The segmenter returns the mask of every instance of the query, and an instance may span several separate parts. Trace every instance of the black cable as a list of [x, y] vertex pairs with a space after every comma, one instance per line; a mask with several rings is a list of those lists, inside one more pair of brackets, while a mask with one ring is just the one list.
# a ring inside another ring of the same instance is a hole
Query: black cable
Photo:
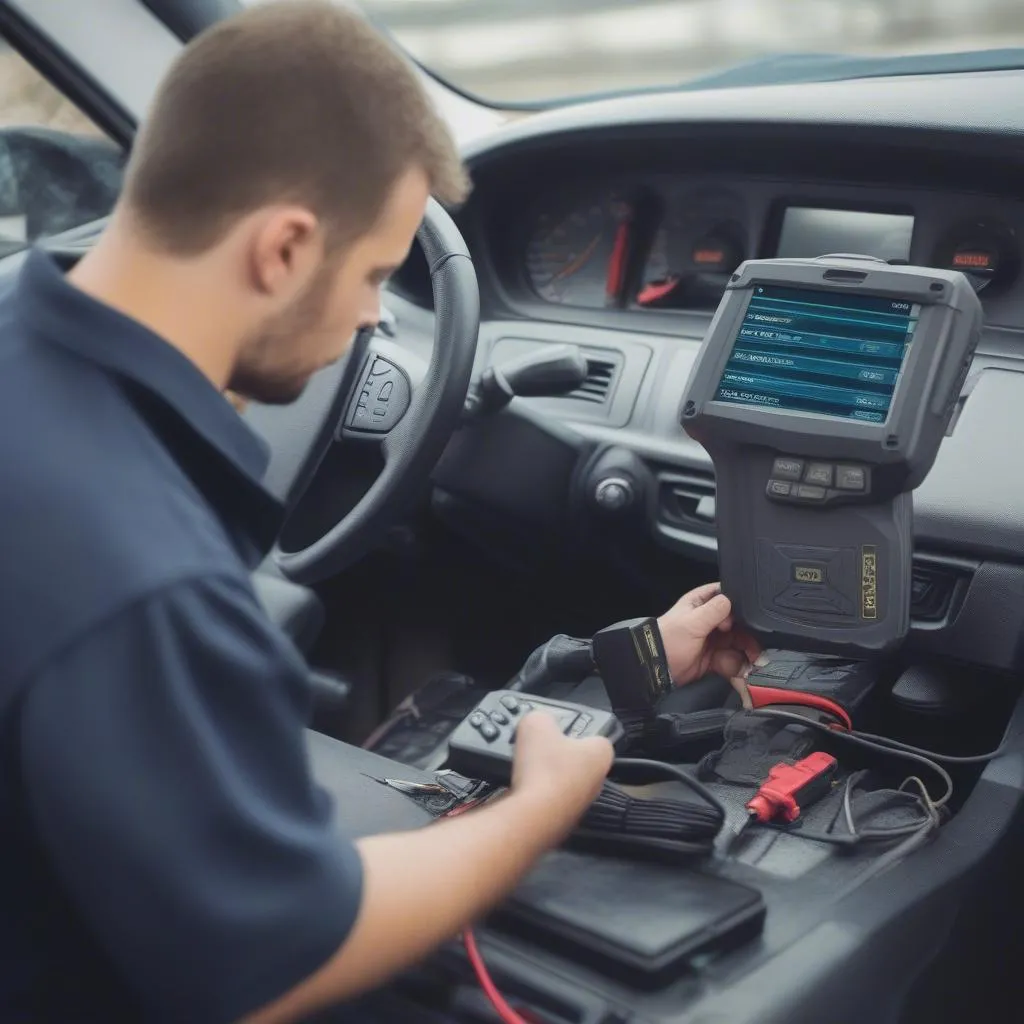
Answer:
[[[855, 730], [845, 735], [854, 735], [882, 746], [927, 758], [935, 762], [955, 764], [984, 764], [1003, 756], [1007, 751], [1006, 735], [1010, 727], [1008, 723], [1003, 739], [995, 750], [984, 754], [965, 756], [947, 755], [921, 748], [884, 736]], [[807, 725], [820, 727], [821, 723], [805, 718], [799, 715], [770, 708], [758, 708], [746, 712], [752, 714], [762, 714], [774, 717], [786, 717]], [[829, 729], [829, 732], [834, 734], [839, 730]]]
[[926, 750], [883, 736], [858, 731], [857, 735], [863, 738], [890, 748], [927, 757], [933, 761], [954, 764], [980, 764], [987, 763], [1005, 754], [1007, 749], [1005, 740], [994, 750], [988, 753], [979, 755], [963, 756], [946, 755]]
[[834, 739], [841, 740], [877, 752], [898, 756], [923, 765], [941, 778], [945, 786], [945, 793], [937, 799], [930, 797], [932, 804], [937, 808], [944, 806], [953, 794], [953, 782], [948, 772], [932, 758], [931, 753], [921, 752], [896, 741], [880, 742], [878, 737], [835, 729], [826, 724], [794, 713], [774, 709], [762, 708], [744, 712], [748, 714], [795, 722], [823, 733]]
[[665, 775], [682, 783], [698, 795], [717, 811], [722, 825], [728, 819], [728, 810], [724, 803], [710, 790], [680, 767], [669, 763], [645, 759], [627, 758], [616, 758], [613, 764], [611, 774], [621, 768]]
[[[909, 825], [880, 827], [867, 829], [858, 829], [853, 819], [851, 800], [852, 793], [858, 784], [868, 773], [862, 770], [849, 775], [846, 783], [841, 804], [824, 832], [814, 832], [798, 827], [765, 823], [765, 827], [801, 838], [836, 846], [853, 847], [863, 842], [889, 842], [895, 839], [918, 836], [929, 833], [939, 825], [938, 810], [929, 798], [928, 804], [919, 796], [900, 790], [874, 790], [874, 794], [885, 793], [892, 797], [905, 797], [924, 810], [922, 818]], [[848, 832], [844, 834], [833, 831], [841, 816], [845, 816]]]
[[921, 827], [911, 834], [902, 842], [879, 856], [838, 891], [834, 898], [838, 902], [854, 892], [867, 881], [911, 854], [926, 842], [939, 823], [935, 820], [929, 819], [924, 822]]

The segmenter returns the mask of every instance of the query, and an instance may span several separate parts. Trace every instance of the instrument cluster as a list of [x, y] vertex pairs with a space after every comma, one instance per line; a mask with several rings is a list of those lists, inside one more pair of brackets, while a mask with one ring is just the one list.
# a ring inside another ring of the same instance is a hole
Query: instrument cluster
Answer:
[[705, 188], [679, 194], [657, 193], [653, 189], [596, 188], [584, 196], [558, 196], [544, 203], [536, 214], [525, 252], [526, 279], [538, 296], [554, 303], [587, 308], [700, 308], [716, 304], [729, 275], [747, 256], [748, 221], [740, 195], [724, 189]]
[[741, 187], [706, 181], [655, 180], [634, 185], [590, 183], [545, 195], [533, 210], [519, 263], [528, 289], [542, 300], [568, 307], [592, 309], [711, 311], [716, 307], [732, 272], [747, 258], [778, 256], [817, 256], [841, 252], [873, 255], [893, 263], [917, 263], [964, 271], [978, 290], [994, 296], [1016, 285], [1021, 267], [1021, 250], [1016, 230], [996, 217], [962, 217], [947, 225], [923, 224], [911, 208], [872, 208], [869, 203], [802, 199], [793, 190], [780, 188], [779, 196], [769, 203], [749, 202]]

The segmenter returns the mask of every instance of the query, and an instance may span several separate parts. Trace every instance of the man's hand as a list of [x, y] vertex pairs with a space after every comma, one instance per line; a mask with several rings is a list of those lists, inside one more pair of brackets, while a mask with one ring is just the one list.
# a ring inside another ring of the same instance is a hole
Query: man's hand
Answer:
[[716, 582], [698, 588], [686, 594], [658, 620], [671, 675], [676, 685], [684, 685], [712, 672], [729, 679], [743, 697], [745, 691], [745, 679], [762, 650], [754, 638], [735, 626], [730, 601], [721, 591], [721, 585]]
[[528, 713], [517, 728], [511, 790], [517, 798], [533, 801], [544, 808], [552, 829], [551, 844], [557, 843], [569, 832], [597, 796], [612, 764], [614, 753], [613, 745], [604, 737], [591, 737], [580, 739], [566, 737], [551, 716], [541, 711]]
[[245, 1024], [288, 1024], [308, 1018], [313, 1011], [369, 989], [427, 954], [494, 905], [511, 890], [544, 853], [562, 840], [596, 797], [613, 760], [613, 746], [604, 738], [572, 739], [563, 735], [550, 715], [535, 711], [524, 717], [517, 730], [512, 785], [508, 795], [477, 809], [423, 829], [363, 838], [357, 842], [364, 869], [363, 899], [357, 921], [349, 937], [325, 966], [278, 1001], [246, 1019]]

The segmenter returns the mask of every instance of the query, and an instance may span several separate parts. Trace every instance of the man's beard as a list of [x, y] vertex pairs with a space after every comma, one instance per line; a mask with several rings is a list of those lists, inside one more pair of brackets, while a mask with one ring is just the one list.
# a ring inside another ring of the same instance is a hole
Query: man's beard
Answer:
[[232, 373], [228, 386], [229, 390], [249, 400], [268, 405], [289, 405], [300, 397], [315, 371], [299, 370], [290, 365], [286, 355], [290, 346], [301, 344], [300, 339], [314, 331], [323, 320], [333, 281], [333, 268], [325, 266], [304, 294], [288, 309], [261, 327], [257, 334], [243, 346], [240, 358]]

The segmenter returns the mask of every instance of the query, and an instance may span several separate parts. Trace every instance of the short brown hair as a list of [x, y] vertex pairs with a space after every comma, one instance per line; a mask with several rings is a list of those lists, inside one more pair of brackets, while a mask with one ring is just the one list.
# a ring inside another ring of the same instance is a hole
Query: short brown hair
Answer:
[[220, 240], [237, 220], [263, 205], [284, 200], [304, 203], [323, 219], [334, 238], [350, 241], [372, 228], [397, 180], [415, 166], [427, 173], [433, 195], [446, 204], [462, 202], [469, 186], [451, 134], [430, 100], [414, 67], [357, 12], [322, 0], [277, 0], [251, 8], [210, 28], [185, 48], [161, 85], [129, 162], [123, 200], [155, 244], [180, 256], [206, 251]]

